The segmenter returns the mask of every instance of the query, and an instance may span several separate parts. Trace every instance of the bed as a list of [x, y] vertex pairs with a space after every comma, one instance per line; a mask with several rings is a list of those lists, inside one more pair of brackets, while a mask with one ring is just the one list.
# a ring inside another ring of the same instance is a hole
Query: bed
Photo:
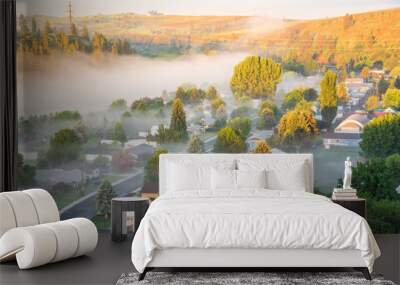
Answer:
[[360, 216], [334, 203], [324, 196], [313, 194], [313, 158], [311, 154], [165, 154], [160, 156], [159, 173], [160, 197], [154, 201], [140, 224], [132, 244], [132, 261], [135, 267], [141, 274], [139, 279], [143, 279], [147, 271], [154, 268], [213, 267], [253, 268], [288, 267], [351, 267], [362, 271], [365, 277], [369, 280], [375, 259], [379, 257], [380, 252], [367, 222]]

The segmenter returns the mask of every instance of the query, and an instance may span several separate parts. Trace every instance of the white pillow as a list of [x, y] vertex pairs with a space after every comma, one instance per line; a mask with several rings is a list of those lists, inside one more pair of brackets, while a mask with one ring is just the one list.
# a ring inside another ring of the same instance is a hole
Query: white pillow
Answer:
[[257, 171], [258, 170], [236, 170], [236, 175], [237, 189], [246, 188], [266, 188], [267, 186], [267, 173], [265, 169]]
[[231, 190], [236, 190], [236, 170], [226, 169], [220, 169], [212, 168], [211, 171], [211, 188], [213, 191], [224, 190], [233, 191]]
[[306, 164], [304, 160], [282, 159], [240, 159], [237, 161], [238, 165], [238, 169], [241, 170], [253, 171], [255, 170], [266, 169], [267, 177], [267, 188], [275, 190], [302, 191], [305, 192], [307, 188], [308, 182], [307, 177], [307, 169]]
[[168, 171], [169, 175], [168, 180], [168, 190], [173, 191], [198, 190], [206, 189], [210, 189], [210, 167], [198, 166], [192, 165], [188, 167], [182, 164], [170, 163]]

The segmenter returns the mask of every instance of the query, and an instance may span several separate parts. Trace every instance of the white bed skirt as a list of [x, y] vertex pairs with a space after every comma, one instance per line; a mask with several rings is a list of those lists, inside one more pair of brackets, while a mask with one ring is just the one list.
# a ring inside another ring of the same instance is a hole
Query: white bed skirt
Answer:
[[365, 261], [362, 259], [360, 250], [339, 250], [317, 249], [195, 249], [189, 248], [185, 249], [177, 248], [170, 248], [172, 249], [155, 250], [153, 259], [146, 267], [244, 267], [366, 267]]

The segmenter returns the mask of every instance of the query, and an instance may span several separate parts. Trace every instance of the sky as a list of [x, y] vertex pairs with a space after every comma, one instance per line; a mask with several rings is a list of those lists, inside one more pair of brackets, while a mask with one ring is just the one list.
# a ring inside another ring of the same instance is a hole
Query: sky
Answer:
[[[400, 7], [400, 0], [248, 0], [244, 1], [232, 0], [71, 0], [73, 8], [73, 12], [74, 16], [80, 16], [102, 14], [110, 14], [130, 12], [145, 14], [152, 9], [165, 14], [184, 15], [235, 15], [268, 16], [277, 18], [304, 19], [311, 19], [331, 17], [354, 13], [386, 9], [396, 7]], [[68, 0], [17, 0], [17, 12], [32, 15], [65, 16], [67, 12], [67, 8]]]

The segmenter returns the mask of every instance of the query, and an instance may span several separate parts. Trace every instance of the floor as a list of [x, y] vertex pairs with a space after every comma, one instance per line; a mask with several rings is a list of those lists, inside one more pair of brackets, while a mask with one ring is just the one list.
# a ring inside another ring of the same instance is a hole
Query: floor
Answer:
[[[121, 273], [135, 271], [130, 260], [130, 241], [115, 243], [110, 240], [110, 236], [108, 232], [100, 232], [99, 237], [99, 242], [96, 251], [89, 255], [29, 270], [19, 270], [15, 262], [4, 263], [0, 265], [0, 285], [23, 284], [115, 284]], [[375, 266], [375, 271], [384, 275], [386, 279], [392, 280], [396, 283], [400, 283], [400, 235], [377, 235], [376, 239], [382, 251], [382, 257], [377, 260]]]

